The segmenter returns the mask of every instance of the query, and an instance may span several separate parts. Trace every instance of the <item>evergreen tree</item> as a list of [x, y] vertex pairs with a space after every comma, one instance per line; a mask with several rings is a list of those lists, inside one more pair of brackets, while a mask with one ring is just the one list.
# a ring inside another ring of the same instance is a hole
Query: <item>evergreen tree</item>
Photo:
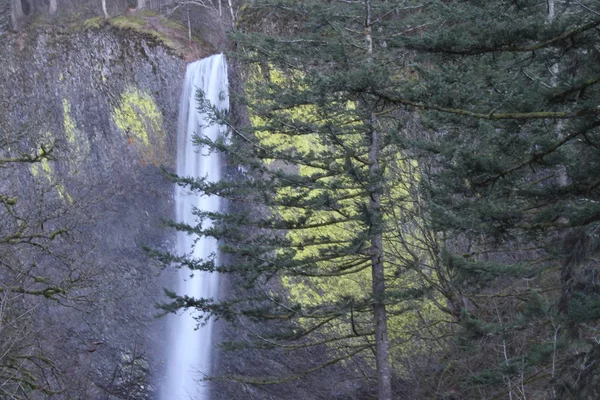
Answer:
[[598, 394], [598, 292], [597, 270], [599, 199], [599, 146], [598, 38], [599, 14], [591, 2], [528, 1], [433, 1], [411, 16], [414, 36], [399, 35], [387, 40], [387, 46], [410, 50], [411, 60], [407, 73], [415, 79], [371, 93], [392, 103], [423, 111], [421, 120], [430, 133], [415, 137], [401, 137], [400, 143], [407, 149], [422, 154], [421, 166], [428, 165], [428, 173], [422, 177], [422, 186], [427, 197], [431, 226], [443, 238], [438, 281], [451, 305], [455, 298], [463, 331], [458, 345], [478, 346], [481, 352], [460, 352], [465, 369], [452, 366], [453, 371], [469, 379], [461, 379], [465, 395], [491, 398], [503, 395], [542, 398], [596, 398]]
[[214, 142], [199, 136], [198, 144], [228, 154], [233, 164], [243, 167], [244, 173], [216, 182], [174, 176], [177, 182], [203, 194], [214, 194], [233, 201], [228, 213], [197, 211], [199, 220], [211, 219], [215, 225], [206, 229], [175, 224], [176, 228], [222, 240], [221, 251], [230, 255], [223, 264], [215, 265], [214, 260], [198, 260], [162, 253], [163, 260], [194, 270], [206, 270], [237, 274], [252, 289], [250, 297], [226, 301], [180, 297], [172, 293], [173, 301], [165, 309], [194, 308], [226, 319], [241, 315], [256, 321], [268, 321], [267, 330], [254, 334], [255, 346], [289, 351], [324, 346], [331, 359], [292, 376], [269, 378], [234, 377], [255, 384], [285, 382], [348, 358], [363, 357], [376, 369], [379, 399], [393, 399], [390, 340], [410, 346], [422, 317], [428, 286], [413, 269], [421, 256], [420, 240], [408, 221], [398, 224], [398, 215], [415, 215], [416, 164], [402, 154], [394, 140], [405, 128], [398, 122], [407, 116], [377, 94], [398, 83], [404, 67], [394, 64], [399, 54], [385, 45], [386, 39], [374, 40], [374, 32], [396, 32], [405, 5], [366, 0], [357, 2], [328, 2], [316, 1], [258, 2], [244, 17], [264, 20], [276, 15], [279, 26], [292, 26], [278, 32], [242, 32], [235, 38], [241, 50], [236, 56], [248, 69], [247, 96], [243, 98], [252, 123], [247, 126], [236, 125], [200, 97], [200, 108], [212, 111], [214, 120], [230, 126], [231, 137]]
[[[326, 346], [331, 360], [292, 376], [269, 379], [236, 378], [253, 383], [277, 382], [306, 375], [343, 358], [368, 358], [374, 348], [380, 398], [391, 398], [389, 361], [402, 349], [417, 352], [416, 339], [430, 326], [429, 337], [457, 335], [452, 342], [427, 342], [430, 352], [447, 351], [447, 361], [440, 361], [436, 396], [480, 396], [597, 398], [599, 353], [597, 337], [600, 303], [597, 267], [599, 206], [598, 59], [597, 33], [600, 19], [592, 4], [531, 0], [398, 2], [367, 0], [362, 1], [262, 1], [247, 9], [241, 21], [247, 27], [256, 21], [276, 20], [271, 30], [238, 33], [239, 59], [247, 68], [247, 96], [239, 101], [247, 106], [252, 124], [242, 127], [214, 110], [214, 119], [231, 126], [231, 137], [214, 143], [199, 137], [198, 143], [229, 155], [233, 164], [242, 166], [245, 172], [216, 183], [176, 177], [180, 184], [233, 201], [229, 213], [198, 212], [198, 218], [216, 221], [209, 229], [177, 225], [181, 229], [222, 240], [222, 251], [232, 256], [227, 263], [216, 265], [213, 260], [192, 260], [174, 255], [160, 255], [187, 268], [236, 273], [252, 289], [250, 298], [219, 302], [175, 296], [168, 308], [192, 307], [226, 318], [244, 317], [269, 323], [254, 335], [254, 346], [287, 350]], [[411, 129], [410, 111], [417, 111], [422, 129]], [[461, 328], [455, 329], [433, 308], [446, 312]]]

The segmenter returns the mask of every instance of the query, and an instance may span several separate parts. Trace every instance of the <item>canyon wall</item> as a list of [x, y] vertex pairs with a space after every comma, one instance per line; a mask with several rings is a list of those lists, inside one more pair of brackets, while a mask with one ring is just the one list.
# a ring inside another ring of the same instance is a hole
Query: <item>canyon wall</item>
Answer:
[[[163, 356], [152, 349], [161, 347], [163, 322], [154, 318], [157, 313], [154, 305], [168, 281], [158, 265], [146, 257], [141, 246], [165, 247], [172, 245], [171, 233], [161, 227], [161, 219], [173, 217], [172, 184], [164, 178], [161, 167], [173, 168], [178, 101], [186, 62], [148, 35], [103, 26], [88, 28], [82, 26], [75, 29], [26, 30], [5, 36], [0, 47], [0, 120], [3, 160], [21, 160], [2, 164], [2, 194], [14, 198], [14, 203], [1, 211], [2, 226], [0, 281], [4, 282], [2, 336], [8, 352], [0, 361], [6, 370], [17, 368], [23, 379], [3, 382], [16, 395], [25, 393], [32, 398], [72, 398], [101, 399], [124, 398], [135, 399], [152, 398], [154, 389], [150, 376], [153, 370], [160, 370]], [[21, 234], [21, 241], [9, 240], [12, 233]], [[40, 367], [29, 357], [49, 362]]]

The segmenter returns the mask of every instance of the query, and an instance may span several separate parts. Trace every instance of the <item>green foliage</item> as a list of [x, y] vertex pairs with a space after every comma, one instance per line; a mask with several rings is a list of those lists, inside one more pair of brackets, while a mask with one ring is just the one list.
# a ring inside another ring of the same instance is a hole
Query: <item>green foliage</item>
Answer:
[[90, 18], [83, 21], [83, 25], [85, 29], [100, 29], [103, 25], [105, 21], [104, 17], [99, 16], [99, 17]]
[[[265, 322], [253, 345], [285, 349], [327, 346], [347, 355], [355, 347], [368, 365], [373, 334], [372, 309], [380, 301], [389, 309], [397, 374], [403, 374], [402, 357], [421, 355], [419, 347], [436, 354], [445, 351], [449, 366], [441, 376], [465, 398], [515, 396], [545, 398], [559, 392], [588, 393], [594, 382], [594, 372], [597, 347], [582, 347], [579, 338], [597, 342], [600, 285], [597, 278], [600, 154], [597, 28], [600, 24], [597, 13], [585, 5], [566, 3], [551, 16], [545, 9], [553, 1], [433, 1], [429, 2], [263, 1], [245, 9], [244, 23], [255, 29], [262, 18], [275, 18], [282, 24], [261, 32], [238, 32], [233, 36], [240, 51], [234, 55], [247, 72], [247, 95], [238, 100], [247, 108], [251, 123], [244, 127], [215, 111], [213, 118], [231, 126], [231, 137], [214, 142], [199, 137], [197, 143], [228, 154], [232, 162], [243, 167], [245, 174], [218, 181], [175, 179], [200, 193], [215, 194], [234, 201], [229, 213], [198, 212], [199, 219], [210, 218], [217, 224], [208, 230], [179, 226], [183, 230], [224, 240], [223, 252], [232, 254], [231, 263], [215, 266], [200, 260], [179, 264], [239, 274], [253, 293], [246, 303], [233, 305], [227, 312]], [[373, 237], [382, 236], [386, 289], [383, 294], [372, 291]], [[381, 147], [372, 155], [374, 132], [381, 136]], [[235, 211], [238, 204], [258, 210], [250, 215]], [[370, 3], [374, 23], [366, 27], [366, 9]], [[588, 353], [584, 363], [571, 354]], [[291, 296], [281, 299], [281, 283]], [[382, 207], [373, 207], [375, 197]]]
[[[564, 5], [552, 15], [547, 14], [546, 1], [498, 1], [432, 2], [412, 17], [411, 25], [423, 27], [420, 34], [394, 38], [388, 45], [412, 49], [411, 67], [420, 78], [407, 88], [392, 87], [381, 94], [394, 103], [422, 108], [422, 121], [432, 134], [402, 143], [422, 156], [419, 163], [432, 166], [422, 181], [422, 192], [429, 204], [431, 228], [443, 235], [445, 250], [441, 258], [446, 268], [442, 279], [453, 283], [467, 312], [460, 317], [466, 335], [459, 343], [478, 349], [473, 353], [456, 354], [465, 362], [476, 366], [474, 376], [478, 392], [464, 388], [465, 396], [503, 397], [507, 394], [542, 398], [568, 382], [581, 367], [569, 354], [573, 352], [593, 352], [592, 348], [580, 348], [578, 337], [596, 338], [599, 316], [597, 310], [598, 284], [591, 270], [596, 268], [598, 216], [599, 131], [596, 47], [598, 16], [584, 5]], [[519, 370], [483, 369], [485, 364], [501, 365], [520, 358]], [[574, 387], [586, 387], [589, 383], [579, 381]], [[523, 385], [518, 393], [513, 385]], [[555, 381], [561, 373], [564, 379]]]
[[[381, 106], [379, 97], [369, 94], [370, 89], [394, 85], [394, 67], [386, 62], [392, 57], [382, 46], [375, 53], [364, 48], [364, 5], [314, 2], [291, 3], [286, 7], [266, 2], [255, 9], [293, 15], [298, 23], [301, 39], [280, 36], [241, 34], [235, 37], [243, 51], [233, 55], [247, 70], [246, 92], [241, 101], [247, 108], [251, 123], [244, 127], [221, 114], [199, 96], [200, 109], [213, 113], [213, 120], [231, 126], [230, 138], [214, 141], [198, 136], [195, 141], [209, 149], [226, 153], [234, 164], [241, 166], [246, 172], [240, 176], [229, 176], [219, 182], [209, 182], [204, 179], [174, 178], [178, 183], [202, 194], [215, 194], [233, 201], [228, 212], [195, 212], [199, 220], [210, 219], [216, 224], [208, 229], [174, 224], [179, 230], [223, 240], [221, 251], [229, 255], [214, 270], [236, 274], [251, 288], [249, 297], [234, 304], [212, 303], [206, 299], [199, 299], [198, 308], [218, 317], [236, 315], [261, 325], [246, 346], [299, 352], [314, 348], [336, 362], [347, 360], [363, 363], [368, 370], [376, 368], [372, 344], [381, 339], [375, 336], [374, 308], [386, 306], [391, 342], [403, 345], [394, 346], [394, 357], [423, 351], [421, 336], [437, 336], [438, 328], [429, 322], [439, 313], [427, 280], [436, 281], [433, 273], [420, 270], [420, 262], [427, 258], [419, 246], [422, 240], [416, 228], [421, 222], [418, 207], [419, 164], [403, 153], [392, 138], [403, 135], [397, 122], [406, 116], [393, 107]], [[208, 268], [207, 260], [188, 260], [175, 256], [165, 258], [182, 267]], [[388, 289], [374, 289], [373, 269], [380, 259], [383, 265], [382, 281]], [[171, 304], [176, 308], [190, 306], [193, 300], [181, 297]], [[391, 4], [373, 3], [378, 13], [393, 11]], [[383, 241], [383, 249], [376, 248], [375, 237]], [[422, 326], [428, 326], [427, 333], [421, 333]], [[401, 364], [396, 372], [406, 372]]]
[[[82, 20], [79, 16], [69, 21], [69, 28], [74, 31], [87, 30], [96, 30], [105, 27], [109, 27], [114, 29], [123, 33], [131, 32], [143, 35], [148, 38], [153, 42], [161, 45], [171, 50], [176, 54], [182, 57], [189, 51], [189, 42], [187, 28], [178, 22], [158, 14], [154, 11], [150, 10], [146, 10], [132, 15], [121, 15], [106, 19], [100, 16]], [[192, 37], [193, 42], [203, 42], [197, 37]], [[204, 46], [209, 44], [202, 43]]]

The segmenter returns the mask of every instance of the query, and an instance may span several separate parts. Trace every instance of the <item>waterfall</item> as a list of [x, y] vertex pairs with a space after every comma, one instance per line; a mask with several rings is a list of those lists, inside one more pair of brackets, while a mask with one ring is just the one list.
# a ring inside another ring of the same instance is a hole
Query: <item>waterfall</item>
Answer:
[[[227, 67], [224, 55], [214, 55], [188, 65], [186, 73], [180, 102], [177, 144], [177, 175], [189, 177], [208, 177], [208, 181], [218, 181], [221, 176], [221, 160], [219, 154], [214, 152], [209, 154], [193, 144], [192, 139], [194, 135], [206, 136], [213, 140], [222, 134], [223, 127], [217, 125], [207, 126], [207, 116], [197, 111], [196, 93], [198, 89], [204, 92], [205, 98], [222, 110], [227, 110], [229, 105]], [[208, 396], [208, 386], [198, 381], [211, 372], [212, 321], [196, 330], [197, 321], [193, 319], [192, 314], [187, 312], [170, 319], [171, 332], [167, 360], [166, 380], [161, 391], [161, 400], [206, 400]], [[213, 298], [217, 296], [218, 277], [217, 273], [197, 272], [181, 269], [178, 273], [178, 284], [177, 293], [181, 295], [185, 294], [197, 298]], [[216, 212], [220, 207], [220, 199], [214, 196], [201, 196], [186, 189], [176, 187], [176, 220], [194, 226], [196, 222], [193, 213], [194, 208]], [[205, 259], [217, 251], [217, 243], [211, 238], [202, 238], [196, 242], [198, 236], [177, 232], [176, 254], [191, 254], [192, 258]]]

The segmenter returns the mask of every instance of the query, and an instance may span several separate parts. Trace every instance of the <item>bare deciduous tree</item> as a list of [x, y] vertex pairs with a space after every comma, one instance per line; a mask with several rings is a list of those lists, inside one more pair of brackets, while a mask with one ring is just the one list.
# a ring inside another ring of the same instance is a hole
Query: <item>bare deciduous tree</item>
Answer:
[[110, 16], [107, 10], [106, 0], [102, 0], [102, 9], [104, 16], [104, 18], [110, 18]]
[[50, 15], [54, 15], [57, 11], [58, 7], [57, 0], [50, 0], [49, 7], [49, 11]]
[[[185, 7], [194, 6], [204, 8], [212, 11], [216, 13], [222, 18], [224, 13], [223, 6], [223, 0], [175, 0], [171, 5], [168, 13], [172, 13], [181, 7]], [[227, 0], [227, 6], [231, 20], [231, 24], [235, 24], [236, 20], [236, 15], [235, 8], [234, 4], [232, 0]]]

